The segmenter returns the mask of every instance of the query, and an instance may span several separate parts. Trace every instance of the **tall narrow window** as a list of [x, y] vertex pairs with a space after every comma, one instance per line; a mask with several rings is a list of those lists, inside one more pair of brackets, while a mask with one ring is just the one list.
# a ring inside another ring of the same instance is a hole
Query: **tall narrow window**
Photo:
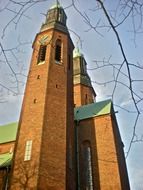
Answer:
[[27, 161], [31, 159], [32, 143], [32, 140], [28, 140], [27, 142], [26, 140], [25, 152], [24, 161]]
[[56, 63], [60, 63], [61, 61], [61, 40], [58, 39], [56, 42], [55, 53], [55, 59]]
[[45, 61], [46, 51], [47, 46], [45, 45], [41, 45], [39, 51], [38, 60], [38, 64], [40, 64], [40, 63]]
[[88, 142], [84, 142], [83, 147], [83, 162], [84, 166], [83, 171], [84, 172], [83, 177], [84, 175], [85, 189], [88, 190], [93, 190], [93, 183], [92, 168], [91, 154], [91, 150], [90, 143]]
[[85, 94], [85, 104], [88, 104], [88, 96], [89, 95]]

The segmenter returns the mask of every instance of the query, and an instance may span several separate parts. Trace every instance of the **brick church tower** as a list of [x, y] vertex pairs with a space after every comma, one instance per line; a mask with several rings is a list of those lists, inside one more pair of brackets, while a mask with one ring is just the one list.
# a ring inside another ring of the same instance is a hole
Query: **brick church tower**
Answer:
[[85, 59], [83, 55], [83, 53], [82, 55], [77, 47], [76, 49], [75, 47], [73, 56], [74, 68], [74, 103], [76, 107], [92, 103], [95, 101], [96, 94], [91, 84], [91, 81], [89, 75], [88, 75], [86, 66], [87, 64]]
[[96, 95], [92, 86], [91, 81], [88, 75], [86, 67], [86, 62], [84, 56], [80, 53], [78, 49], [75, 49], [74, 52], [73, 64], [74, 68], [74, 101], [75, 107], [74, 111], [75, 129], [76, 169], [76, 186], [78, 190], [130, 190], [129, 182], [123, 148], [123, 145], [118, 126], [113, 105], [111, 100], [106, 100], [99, 102], [94, 102], [95, 97]]
[[14, 157], [12, 167], [12, 171], [10, 183], [10, 190], [19, 190], [23, 188], [37, 190], [64, 190], [66, 189], [71, 190], [75, 189], [74, 184], [74, 166], [73, 162], [74, 158], [73, 146], [74, 142], [74, 133], [73, 129], [74, 125], [73, 102], [73, 70], [72, 59], [73, 55], [72, 53], [74, 47], [67, 28], [66, 23], [67, 17], [63, 9], [57, 1], [57, 4], [50, 8], [47, 14], [45, 23], [42, 26], [40, 31], [37, 35], [33, 44], [33, 53], [26, 87], [19, 125]]
[[[74, 51], [74, 57], [72, 52], [74, 47], [67, 28], [66, 23], [67, 18], [64, 10], [58, 2], [50, 8], [46, 16], [46, 21], [41, 27], [40, 31], [36, 36], [33, 45], [33, 51], [21, 113], [18, 129], [15, 123], [4, 126], [1, 126], [0, 136], [2, 137], [0, 140], [0, 189], [20, 190], [24, 189], [31, 190], [130, 190], [130, 188], [122, 142], [112, 102], [111, 100], [106, 100], [99, 102], [95, 102], [96, 94], [92, 86], [91, 81], [86, 68], [87, 63], [83, 55], [79, 51], [77, 47]], [[16, 131], [17, 137], [15, 142]], [[13, 146], [14, 148], [14, 155], [13, 154]]]

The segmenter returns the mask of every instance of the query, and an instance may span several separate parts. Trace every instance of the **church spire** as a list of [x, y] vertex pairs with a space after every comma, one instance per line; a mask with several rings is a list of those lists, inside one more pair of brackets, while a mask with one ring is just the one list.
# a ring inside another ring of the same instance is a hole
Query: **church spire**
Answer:
[[[20, 181], [21, 179], [25, 179], [25, 176], [31, 176], [29, 181], [24, 185], [27, 189], [46, 190], [75, 190], [75, 168], [74, 164], [75, 160], [74, 153], [74, 130], [73, 88], [73, 65], [72, 58], [74, 46], [66, 27], [66, 16], [64, 10], [60, 5], [58, 1], [56, 1], [56, 5], [52, 6], [48, 11], [45, 22], [42, 26], [41, 31], [36, 36], [33, 46], [33, 52], [31, 61], [30, 70], [28, 77], [24, 100], [20, 120], [18, 135], [18, 139], [16, 145], [12, 175], [11, 185], [10, 190], [22, 189]], [[23, 173], [19, 169], [22, 164]], [[30, 175], [32, 171], [34, 175]]]
[[57, 7], [58, 6], [60, 6], [60, 4], [58, 0], [56, 0]]
[[73, 52], [73, 58], [77, 57], [80, 56], [78, 57], [82, 56], [83, 58], [83, 55], [80, 51], [79, 47], [76, 47]]
[[80, 51], [78, 47], [74, 49], [73, 56], [73, 60], [74, 82], [74, 102], [75, 106], [79, 106], [92, 103], [94, 102], [96, 95], [96, 94], [92, 86], [90, 78], [87, 72], [87, 67], [86, 69], [87, 64], [85, 59], [83, 55]]
[[63, 8], [60, 4], [58, 0], [56, 0], [56, 3], [52, 6], [51, 7], [48, 11], [46, 17], [46, 19], [44, 24], [42, 24], [41, 29], [41, 31], [43, 31], [50, 28], [54, 28], [60, 30], [64, 32], [68, 32], [67, 31], [66, 23], [67, 17]]
[[56, 1], [54, 5], [51, 5], [53, 6], [49, 9], [59, 8], [62, 8], [59, 1], [57, 0]]
[[[80, 51], [78, 47], [76, 48], [75, 48], [73, 52], [74, 66], [74, 84], [80, 83], [85, 85], [88, 86], [92, 87], [90, 79], [88, 74], [87, 71], [86, 65], [87, 65], [86, 61], [83, 55]], [[78, 77], [78, 81], [77, 79]]]

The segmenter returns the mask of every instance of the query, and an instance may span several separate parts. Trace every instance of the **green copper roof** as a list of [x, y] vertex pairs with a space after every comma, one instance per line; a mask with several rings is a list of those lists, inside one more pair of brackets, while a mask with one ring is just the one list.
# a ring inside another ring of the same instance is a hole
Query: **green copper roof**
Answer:
[[82, 56], [84, 55], [80, 52], [79, 48], [75, 48], [73, 51], [73, 58]]
[[4, 153], [6, 154], [1, 154], [0, 157], [0, 168], [7, 167], [11, 165], [11, 162], [13, 154], [11, 153]]
[[55, 4], [53, 5], [52, 6], [50, 9], [61, 8], [62, 8], [62, 7], [59, 2], [58, 0], [57, 0]]
[[18, 123], [11, 123], [6, 125], [0, 126], [0, 143], [4, 143], [8, 142], [15, 141], [16, 137], [17, 129], [18, 127]]
[[[89, 118], [97, 116], [111, 113], [111, 107], [112, 103], [111, 100], [106, 100], [104, 101], [103, 101], [86, 105], [80, 107], [76, 107], [74, 110], [74, 119], [76, 120], [80, 120]], [[4, 143], [14, 141], [16, 140], [16, 135], [18, 127], [18, 123], [16, 121], [15, 123], [11, 123], [6, 125], [0, 126], [0, 143]]]
[[74, 75], [74, 85], [78, 84], [82, 84], [87, 86], [92, 87], [90, 79], [88, 75], [89, 74], [85, 75], [77, 74], [79, 75]]
[[90, 104], [75, 108], [74, 111], [74, 119], [79, 121], [80, 120], [86, 119], [97, 116], [102, 115], [108, 114], [111, 113], [111, 107], [112, 103], [111, 100], [106, 100], [104, 101], [103, 101], [95, 103]]

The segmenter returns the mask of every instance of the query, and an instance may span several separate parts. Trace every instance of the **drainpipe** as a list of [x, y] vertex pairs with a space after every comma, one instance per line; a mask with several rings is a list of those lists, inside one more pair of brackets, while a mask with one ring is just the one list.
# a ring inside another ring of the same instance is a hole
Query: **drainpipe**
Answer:
[[6, 177], [5, 188], [3, 189], [8, 190], [8, 186], [9, 178], [9, 167], [6, 167]]

